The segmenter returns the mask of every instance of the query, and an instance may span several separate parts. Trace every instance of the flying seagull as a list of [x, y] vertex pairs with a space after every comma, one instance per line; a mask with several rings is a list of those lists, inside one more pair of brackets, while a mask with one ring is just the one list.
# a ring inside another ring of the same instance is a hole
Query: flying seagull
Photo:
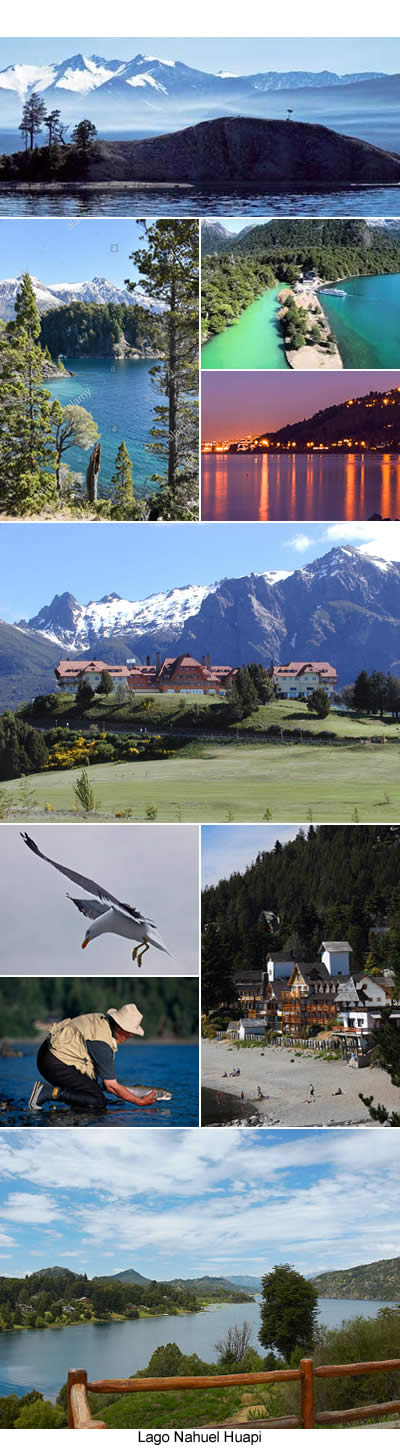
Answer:
[[75, 898], [66, 893], [81, 913], [93, 921], [93, 925], [89, 926], [81, 945], [84, 949], [94, 938], [109, 932], [131, 939], [137, 943], [132, 952], [132, 958], [141, 967], [144, 954], [152, 946], [171, 956], [158, 933], [156, 926], [139, 911], [127, 904], [120, 901], [109, 892], [90, 879], [58, 863], [45, 855], [27, 833], [23, 832], [21, 836], [25, 843], [34, 854], [53, 866], [60, 872], [88, 893], [94, 893], [94, 897], [82, 898]]

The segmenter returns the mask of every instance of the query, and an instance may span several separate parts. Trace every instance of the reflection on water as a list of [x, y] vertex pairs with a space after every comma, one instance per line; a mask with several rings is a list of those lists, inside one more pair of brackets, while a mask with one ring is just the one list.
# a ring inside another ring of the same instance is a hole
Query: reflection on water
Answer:
[[11, 187], [2, 187], [0, 191], [0, 216], [20, 217], [27, 216], [73, 217], [124, 216], [128, 217], [175, 216], [244, 216], [248, 215], [277, 216], [367, 217], [372, 216], [397, 217], [400, 212], [400, 187], [396, 185], [390, 187], [368, 186], [328, 192], [228, 193], [211, 190], [171, 187], [129, 188], [122, 185], [114, 188], [100, 187], [79, 191], [70, 190], [54, 191], [44, 186], [37, 190], [16, 191]]
[[367, 454], [332, 455], [311, 453], [270, 455], [204, 456], [202, 462], [202, 519], [210, 521], [232, 520], [236, 521], [319, 520], [365, 520], [378, 513], [384, 518], [400, 518], [400, 454], [371, 455]]

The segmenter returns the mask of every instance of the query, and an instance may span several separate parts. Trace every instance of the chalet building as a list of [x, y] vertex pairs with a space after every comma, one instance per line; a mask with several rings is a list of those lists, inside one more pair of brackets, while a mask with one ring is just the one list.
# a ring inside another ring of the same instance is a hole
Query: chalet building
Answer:
[[144, 690], [159, 693], [182, 693], [224, 695], [228, 690], [236, 672], [234, 668], [225, 665], [213, 666], [209, 655], [203, 656], [201, 662], [188, 654], [183, 654], [177, 657], [166, 657], [161, 661], [159, 655], [153, 666], [148, 659], [145, 666], [137, 666], [129, 672], [128, 687], [134, 691]]
[[337, 672], [329, 663], [320, 661], [306, 662], [298, 662], [292, 661], [287, 664], [273, 667], [273, 678], [278, 698], [297, 699], [308, 696], [316, 689], [323, 688], [331, 699], [337, 687]]
[[280, 952], [272, 952], [267, 957], [267, 971], [268, 981], [272, 983], [281, 978], [289, 978], [293, 969], [295, 958], [292, 951], [288, 948]]
[[121, 684], [126, 688], [128, 683], [129, 671], [127, 665], [115, 665], [99, 660], [83, 661], [67, 659], [59, 661], [55, 669], [55, 673], [58, 684], [62, 692], [75, 693], [80, 683], [87, 680], [95, 691], [101, 682], [101, 676], [105, 670], [110, 675], [114, 684]]
[[237, 997], [242, 1011], [249, 1017], [254, 1017], [260, 1015], [264, 1010], [265, 999], [268, 981], [266, 972], [254, 971], [256, 972], [246, 972], [242, 974], [237, 973], [234, 978], [234, 984]]

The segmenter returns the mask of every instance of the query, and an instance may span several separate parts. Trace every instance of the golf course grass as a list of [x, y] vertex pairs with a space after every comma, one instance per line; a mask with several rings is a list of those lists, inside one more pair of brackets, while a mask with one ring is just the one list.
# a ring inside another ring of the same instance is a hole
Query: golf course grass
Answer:
[[[149, 808], [155, 807], [159, 821], [211, 822], [260, 820], [334, 822], [397, 822], [400, 818], [400, 750], [395, 743], [355, 745], [246, 744], [204, 744], [201, 757], [179, 756], [166, 760], [108, 763], [90, 767], [87, 774], [95, 792], [96, 810], [86, 819], [115, 818], [116, 813], [130, 809], [133, 820], [144, 820]], [[33, 819], [45, 812], [44, 819], [53, 820], [76, 817], [73, 788], [80, 771], [75, 768], [68, 771], [49, 771], [30, 776], [23, 783], [17, 780], [1, 783], [0, 808], [3, 819]], [[22, 798], [29, 791], [28, 807]]]
[[[327, 717], [322, 719], [309, 711], [305, 702], [273, 699], [237, 723], [229, 718], [229, 699], [212, 696], [195, 696], [183, 693], [175, 695], [134, 694], [120, 702], [112, 696], [97, 696], [85, 711], [80, 709], [68, 694], [58, 696], [53, 709], [46, 712], [46, 722], [49, 728], [56, 723], [62, 727], [67, 721], [71, 728], [76, 728], [75, 720], [112, 731], [120, 725], [131, 726], [132, 730], [145, 729], [146, 733], [183, 731], [195, 735], [197, 731], [243, 737], [247, 733], [263, 733], [277, 726], [285, 733], [290, 731], [299, 738], [301, 732], [328, 736], [333, 734], [339, 738], [386, 738], [400, 741], [400, 721], [388, 716], [381, 717], [352, 713], [331, 708]], [[28, 707], [24, 707], [21, 715], [35, 725], [35, 713]]]

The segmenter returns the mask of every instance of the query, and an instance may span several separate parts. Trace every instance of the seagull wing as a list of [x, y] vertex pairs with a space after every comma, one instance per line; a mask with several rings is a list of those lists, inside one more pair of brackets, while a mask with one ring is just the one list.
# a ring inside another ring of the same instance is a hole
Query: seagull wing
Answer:
[[115, 896], [92, 880], [69, 868], [66, 868], [44, 854], [25, 831], [21, 836], [25, 843], [33, 853], [54, 867], [62, 874], [89, 893], [92, 892], [99, 900], [110, 903], [124, 913], [139, 922], [143, 921], [142, 913], [125, 903], [120, 902]]
[[102, 905], [97, 899], [78, 899], [74, 898], [67, 893], [68, 897], [78, 909], [85, 916], [94, 920], [107, 913], [109, 909], [106, 905]]

